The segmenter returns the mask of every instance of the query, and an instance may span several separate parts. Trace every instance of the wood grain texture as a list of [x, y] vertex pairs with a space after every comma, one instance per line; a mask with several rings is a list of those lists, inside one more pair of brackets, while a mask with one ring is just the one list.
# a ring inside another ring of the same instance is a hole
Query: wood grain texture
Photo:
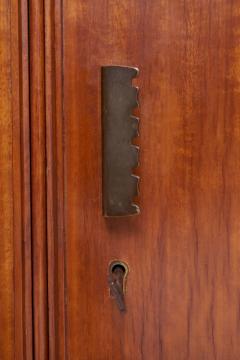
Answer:
[[1, 84], [0, 109], [1, 119], [0, 126], [1, 130], [0, 135], [0, 173], [1, 181], [0, 190], [1, 194], [0, 209], [1, 236], [0, 269], [0, 297], [1, 301], [0, 320], [2, 327], [0, 339], [0, 347], [3, 359], [14, 359], [14, 307], [13, 296], [14, 292], [13, 281], [13, 194], [13, 188], [12, 179], [13, 175], [12, 158], [12, 133], [11, 102], [11, 50], [10, 6], [10, 1], [2, 1], [0, 7], [0, 15], [1, 19], [0, 24], [1, 44], [0, 63], [3, 68], [1, 76]]
[[31, 275], [30, 200], [29, 196], [30, 190], [29, 175], [30, 171], [29, 160], [29, 137], [28, 68], [27, 5], [26, 1], [7, 0], [0, 3], [0, 66], [1, 70], [0, 93], [0, 191], [0, 233], [1, 240], [0, 265], [0, 321], [1, 325], [0, 336], [0, 357], [4, 360], [16, 359], [21, 360], [32, 360], [32, 320], [31, 311], [32, 307], [31, 284]]
[[44, 20], [45, 24], [45, 77], [46, 99], [46, 154], [48, 167], [47, 176], [47, 230], [48, 252], [48, 297], [49, 319], [49, 359], [56, 360], [54, 359], [62, 360], [66, 358], [66, 346], [65, 305], [65, 269], [64, 258], [65, 254], [64, 233], [64, 183], [63, 160], [63, 123], [62, 119], [63, 115], [62, 70], [62, 63], [63, 59], [62, 54], [62, 4], [61, 0], [45, 2]]
[[[59, 59], [55, 71], [58, 80], [55, 89], [58, 107], [55, 121], [60, 127], [57, 131], [55, 148], [60, 152], [53, 157], [57, 163], [53, 184], [59, 184], [55, 201], [58, 219], [61, 219], [57, 234], [57, 257], [51, 259], [61, 270], [63, 286], [55, 272], [55, 281], [58, 286], [54, 291], [55, 298], [62, 300], [57, 303], [58, 321], [66, 325], [60, 329], [66, 341], [66, 359], [101, 360], [187, 359], [202, 360], [212, 359], [233, 360], [240, 358], [239, 308], [240, 284], [240, 224], [239, 220], [240, 206], [240, 62], [239, 58], [240, 4], [238, 0], [199, 1], [193, 0], [178, 1], [154, 0], [92, 1], [63, 0], [62, 17], [55, 17], [58, 38], [63, 37], [63, 67]], [[136, 84], [140, 87], [141, 136], [138, 141], [141, 147], [139, 173], [141, 177], [140, 192], [141, 215], [135, 218], [104, 219], [101, 214], [101, 118], [100, 67], [109, 64], [136, 66], [141, 70]], [[120, 314], [115, 303], [109, 296], [107, 281], [108, 263], [115, 259], [121, 259], [129, 265], [126, 299], [128, 311], [125, 315]], [[56, 44], [56, 54], [62, 54], [59, 40]], [[60, 1], [56, 6], [56, 15], [61, 12]], [[66, 307], [62, 301], [64, 285]], [[64, 279], [63, 260], [66, 274]]]
[[57, 317], [56, 313], [57, 309], [57, 303], [55, 299], [55, 287], [56, 289], [55, 278], [56, 275], [55, 270], [56, 266], [54, 261], [51, 260], [55, 257], [55, 235], [57, 230], [55, 225], [57, 224], [55, 206], [52, 198], [56, 198], [56, 189], [54, 181], [54, 177], [56, 165], [53, 161], [55, 155], [54, 142], [55, 124], [53, 120], [55, 117], [55, 99], [54, 92], [55, 82], [54, 47], [55, 41], [54, 28], [52, 19], [53, 15], [52, 1], [47, 1], [44, 8], [45, 36], [44, 50], [45, 54], [45, 67], [46, 117], [46, 159], [48, 167], [52, 168], [52, 171], [47, 171], [46, 177], [47, 181], [47, 196], [46, 200], [47, 204], [47, 234], [48, 244], [47, 242], [48, 270], [48, 311], [49, 347], [49, 360], [53, 359], [57, 359], [56, 354], [56, 348], [57, 334], [56, 330], [57, 324]]
[[33, 310], [34, 322], [34, 359], [41, 360], [49, 358], [48, 335], [48, 305], [47, 250], [47, 228], [46, 175], [47, 168], [46, 153], [46, 110], [45, 67], [45, 45], [44, 41], [45, 37], [44, 18], [44, 2], [40, 0], [29, 0], [29, 21], [30, 55], [30, 104], [31, 126], [31, 191], [32, 229], [33, 259], [33, 296], [34, 306]]

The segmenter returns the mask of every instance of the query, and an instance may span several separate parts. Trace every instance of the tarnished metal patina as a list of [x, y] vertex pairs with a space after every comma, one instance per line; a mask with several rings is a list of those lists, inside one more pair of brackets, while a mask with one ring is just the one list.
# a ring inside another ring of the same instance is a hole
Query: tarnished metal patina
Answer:
[[138, 127], [139, 119], [131, 114], [133, 109], [138, 106], [138, 89], [132, 85], [132, 79], [138, 75], [138, 69], [133, 67], [113, 66], [104, 66], [102, 69], [102, 118], [103, 140], [103, 216], [122, 216], [139, 214], [139, 207], [133, 203], [133, 199], [138, 193], [138, 177], [132, 174], [133, 168], [137, 167], [138, 163], [138, 147], [132, 144], [132, 139], [138, 135]]

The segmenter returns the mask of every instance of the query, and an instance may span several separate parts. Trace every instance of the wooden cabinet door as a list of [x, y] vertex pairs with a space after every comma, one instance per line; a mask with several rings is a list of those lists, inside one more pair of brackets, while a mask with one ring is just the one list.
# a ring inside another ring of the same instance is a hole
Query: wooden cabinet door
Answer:
[[[47, 201], [48, 211], [48, 228], [50, 355], [52, 359], [105, 360], [181, 360], [185, 359], [198, 360], [216, 359], [231, 360], [240, 358], [239, 310], [240, 306], [240, 54], [239, 42], [240, 22], [240, 3], [236, 0], [170, 0], [101, 0], [58, 0], [46, 7], [45, 16], [46, 96], [48, 183]], [[140, 166], [137, 172], [141, 178], [139, 202], [141, 214], [133, 217], [103, 218], [102, 210], [101, 65], [137, 66], [141, 72], [134, 83], [140, 88], [140, 136], [137, 140], [140, 150]], [[108, 279], [108, 266], [113, 259], [120, 259], [129, 265], [126, 294], [127, 313], [121, 313], [109, 294]]]

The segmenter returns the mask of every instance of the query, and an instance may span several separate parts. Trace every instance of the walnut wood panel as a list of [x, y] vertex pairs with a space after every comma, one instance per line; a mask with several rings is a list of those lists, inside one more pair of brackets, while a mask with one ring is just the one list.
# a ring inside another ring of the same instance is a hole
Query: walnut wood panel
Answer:
[[[51, 150], [49, 200], [55, 211], [53, 231], [48, 234], [52, 250], [49, 262], [56, 287], [49, 289], [58, 314], [53, 315], [51, 332], [60, 335], [52, 344], [57, 358], [92, 360], [191, 359], [198, 360], [213, 359], [232, 360], [240, 358], [239, 312], [240, 280], [240, 122], [240, 62], [239, 58], [240, 4], [237, 0], [193, 0], [179, 1], [153, 0], [93, 1], [63, 0], [56, 3], [51, 11], [54, 25], [55, 49], [51, 66], [55, 110], [49, 132], [48, 145]], [[101, 212], [101, 121], [100, 66], [113, 64], [135, 66], [141, 70], [136, 85], [140, 86], [140, 137], [138, 141], [141, 147], [139, 173], [141, 177], [140, 190], [141, 215], [135, 218], [103, 219]], [[128, 311], [123, 316], [109, 295], [107, 280], [108, 263], [115, 259], [125, 260], [130, 269], [127, 284], [126, 300]], [[52, 25], [46, 23], [48, 31]]]
[[0, 358], [4, 360], [17, 359], [32, 360], [32, 324], [31, 273], [30, 200], [29, 153], [29, 118], [28, 65], [28, 22], [27, 1], [3, 0], [0, 4], [0, 35], [1, 39], [0, 50], [0, 66], [1, 70], [0, 91], [0, 201], [0, 235], [1, 241], [0, 264]]

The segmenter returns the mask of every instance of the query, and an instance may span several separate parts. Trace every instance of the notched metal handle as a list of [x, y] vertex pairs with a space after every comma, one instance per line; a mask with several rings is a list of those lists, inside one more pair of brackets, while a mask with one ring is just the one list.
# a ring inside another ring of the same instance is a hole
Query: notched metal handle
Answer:
[[138, 89], [132, 85], [132, 79], [138, 75], [138, 69], [133, 67], [113, 66], [104, 66], [102, 69], [102, 119], [103, 141], [103, 216], [121, 216], [138, 214], [140, 211], [138, 206], [133, 203], [133, 198], [138, 195], [138, 184], [139, 180], [138, 176], [132, 174], [133, 168], [138, 166], [138, 158], [139, 148], [132, 144], [132, 139], [138, 135], [138, 129], [139, 119], [132, 115], [132, 111], [138, 104]]

